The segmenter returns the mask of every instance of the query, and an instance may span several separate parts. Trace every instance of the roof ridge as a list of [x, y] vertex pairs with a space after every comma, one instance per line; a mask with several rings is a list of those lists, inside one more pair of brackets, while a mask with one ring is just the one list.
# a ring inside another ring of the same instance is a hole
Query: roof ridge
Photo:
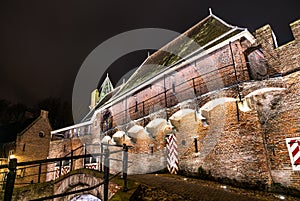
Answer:
[[210, 16], [214, 17], [216, 19], [225, 25], [231, 28], [237, 28], [235, 29], [245, 30], [246, 28], [236, 26], [235, 24], [235, 26], [228, 23], [224, 21], [224, 20], [212, 13], [210, 13]]
[[[201, 50], [203, 49], [198, 49], [198, 50], [196, 50], [187, 55], [183, 58], [176, 62], [170, 66], [169, 65], [168, 69], [173, 66], [175, 66], [182, 62], [184, 58], [185, 59], [186, 59], [197, 53], [200, 50]], [[210, 42], [214, 42], [224, 37], [225, 37], [231, 33], [237, 30], [241, 30], [237, 27], [235, 27], [231, 29], [222, 35], [218, 37], [212, 41]], [[131, 88], [127, 89], [127, 90], [122, 92], [121, 88], [119, 91], [121, 93], [118, 93], [113, 97], [110, 99], [110, 101], [114, 99], [115, 98], [117, 98], [122, 96], [126, 93], [124, 92], [129, 92], [133, 90], [132, 86]], [[104, 103], [103, 106], [105, 106], [105, 105], [110, 102]], [[145, 83], [147, 81], [146, 79]], [[127, 84], [123, 85], [126, 86], [126, 85]], [[247, 30], [246, 28], [245, 30]], [[208, 44], [210, 44], [209, 42]], [[150, 77], [149, 79], [151, 79]]]
[[22, 135], [34, 125], [38, 120], [42, 118], [41, 114], [39, 117], [38, 117], [31, 123], [19, 133], [17, 134], [18, 136]]
[[[236, 30], [240, 30], [243, 31], [247, 29], [236, 26], [231, 25], [212, 13], [210, 9], [210, 13], [207, 16], [185, 31], [167, 43], [157, 50], [151, 55], [147, 57], [144, 61], [137, 69], [121, 87], [110, 99], [110, 100], [103, 104], [102, 107], [106, 107], [111, 101], [116, 100], [121, 97], [127, 95], [125, 94], [133, 89], [132, 85], [130, 88], [130, 83], [136, 81], [136, 77], [141, 73], [143, 73], [143, 66], [149, 63], [154, 62], [158, 59], [160, 59], [160, 56], [164, 54], [163, 52], [168, 52], [168, 49], [180, 44], [181, 39], [187, 37], [191, 39], [196, 41], [201, 47], [203, 47], [228, 35]], [[207, 23], [217, 23], [216, 26], [221, 26], [222, 31], [220, 31], [220, 35], [211, 35], [211, 39], [205, 40], [206, 35], [204, 35], [204, 39], [196, 35], [199, 33], [197, 29], [206, 31], [201, 27], [205, 27]], [[166, 67], [169, 68], [172, 66], [176, 65], [181, 62], [183, 58], [187, 58], [196, 53], [194, 52], [198, 52], [203, 48], [196, 48], [191, 52], [187, 52], [187, 55], [181, 55], [185, 57], [183, 57], [174, 63], [164, 63], [158, 65], [162, 65], [166, 64]], [[144, 82], [152, 78], [145, 78]], [[88, 116], [87, 115], [84, 119]]]
[[[176, 42], [181, 40], [183, 38], [187, 37], [191, 39], [191, 40], [195, 40], [189, 37], [189, 35], [190, 33], [206, 21], [212, 18], [213, 18], [222, 24], [226, 27], [230, 29], [232, 29], [217, 38], [222, 37], [227, 34], [235, 30], [245, 30], [245, 29], [235, 26], [229, 24], [215, 15], [210, 12], [210, 14], [194, 25], [172, 40], [156, 51], [151, 55], [146, 58], [146, 59], [130, 77], [125, 83], [116, 94], [115, 93], [111, 100], [123, 94], [124, 95], [125, 94], [123, 90], [126, 89], [127, 85], [130, 81], [134, 79], [134, 77], [138, 74], [140, 70], [147, 61], [160, 55], [159, 54], [164, 51], [168, 52], [168, 48], [173, 45], [177, 43]], [[196, 52], [200, 49], [196, 50], [195, 50], [189, 54], [185, 56], [185, 57], [194, 53], [195, 52]], [[125, 90], [126, 91], [130, 91], [131, 89], [132, 88]], [[174, 63], [178, 63], [178, 61]]]
[[[123, 91], [122, 90], [126, 85], [126, 83], [130, 81], [139, 70], [146, 62], [153, 54], [149, 56], [149, 54], [147, 57], [139, 66], [135, 71], [124, 84], [120, 85], [120, 89], [116, 92], [117, 93], [113, 95], [112, 98], [114, 98], [114, 97], [119, 95], [119, 92]], [[157, 52], [156, 50], [155, 54]]]
[[106, 95], [107, 94], [114, 90], [113, 84], [112, 83], [109, 77], [108, 72], [107, 75], [102, 84], [100, 88], [98, 89], [102, 89], [99, 92], [99, 100], [96, 102], [100, 102]]
[[169, 48], [167, 47], [174, 43], [178, 40], [182, 38], [183, 37], [188, 37], [186, 36], [189, 31], [194, 29], [195, 27], [200, 26], [198, 25], [204, 22], [204, 21], [209, 19], [210, 15], [209, 15], [203, 19], [199, 22], [197, 23], [193, 26], [188, 29], [183, 33], [178, 36], [172, 40], [168, 42], [163, 46], [145, 59], [144, 61], [138, 68], [129, 78], [122, 87], [112, 98], [117, 96], [121, 94], [118, 92], [121, 92], [128, 82], [133, 79], [134, 75], [136, 75], [140, 69], [146, 62], [149, 58], [155, 57], [155, 55], [161, 53], [159, 52], [164, 51]]

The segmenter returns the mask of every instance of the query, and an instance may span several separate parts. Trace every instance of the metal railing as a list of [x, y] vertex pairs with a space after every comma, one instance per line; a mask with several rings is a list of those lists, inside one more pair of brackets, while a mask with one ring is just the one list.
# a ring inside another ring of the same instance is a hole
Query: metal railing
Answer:
[[[200, 96], [211, 91], [219, 89], [225, 87], [233, 86], [244, 80], [237, 80], [237, 74], [243, 74], [241, 71], [237, 72], [234, 66], [234, 62], [219, 68], [202, 74], [191, 78], [180, 83], [174, 84], [168, 88], [164, 85], [161, 92], [151, 97], [136, 104], [134, 104], [128, 108], [117, 113], [113, 114], [113, 122], [120, 122], [124, 124], [128, 123], [129, 121], [139, 119], [157, 111], [162, 108], [169, 108], [174, 106], [180, 102]], [[217, 85], [221, 79], [222, 81], [221, 85]], [[161, 106], [157, 108], [152, 107], [155, 105]], [[176, 99], [180, 96], [181, 100]], [[221, 72], [227, 72], [223, 74]]]
[[[2, 172], [2, 174], [6, 174], [5, 179], [2, 184], [5, 191], [4, 194], [4, 201], [10, 201], [12, 197], [13, 191], [15, 184], [16, 174], [18, 167], [35, 168], [37, 169], [37, 173], [25, 176], [31, 177], [36, 175], [37, 179], [37, 183], [41, 183], [41, 175], [43, 174], [56, 173], [53, 171], [48, 171], [42, 172], [42, 166], [47, 166], [50, 164], [60, 164], [60, 172], [59, 177], [63, 175], [62, 173], [63, 161], [71, 161], [71, 166], [70, 171], [75, 169], [73, 165], [73, 161], [80, 159], [84, 159], [92, 157], [100, 157], [100, 165], [99, 170], [101, 173], [104, 169], [104, 182], [89, 188], [96, 188], [100, 186], [100, 185], [104, 185], [104, 201], [108, 201], [108, 195], [109, 173], [110, 160], [119, 160], [110, 158], [110, 155], [116, 153], [123, 152], [122, 156], [122, 160], [123, 168], [122, 168], [124, 184], [123, 187], [123, 191], [127, 191], [127, 177], [128, 155], [128, 147], [124, 143], [121, 150], [110, 151], [108, 147], [113, 145], [100, 144], [102, 145], [91, 144], [88, 146], [99, 146], [100, 153], [95, 153], [91, 154], [87, 153], [86, 149], [86, 145], [81, 146], [72, 151], [68, 154], [63, 157], [24, 162], [17, 162], [17, 158], [10, 159], [9, 163], [4, 165], [0, 165], [0, 169], [8, 169], [8, 172]], [[47, 197], [35, 199], [38, 200], [42, 200], [53, 199], [53, 198], [66, 196], [68, 194], [64, 193], [62, 194], [52, 195]], [[80, 148], [84, 148], [84, 155], [73, 155], [72, 153]], [[78, 193], [76, 190], [72, 193]], [[26, 183], [27, 184], [34, 183], [32, 182]], [[84, 164], [85, 169], [87, 164]]]

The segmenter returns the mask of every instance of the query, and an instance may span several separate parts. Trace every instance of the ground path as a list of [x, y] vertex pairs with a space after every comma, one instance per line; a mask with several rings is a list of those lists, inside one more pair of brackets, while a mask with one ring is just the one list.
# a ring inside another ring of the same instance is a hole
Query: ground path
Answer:
[[[161, 200], [180, 200], [203, 201], [252, 201], [281, 200], [278, 195], [270, 193], [258, 191], [248, 190], [222, 185], [216, 182], [206, 181], [197, 179], [187, 178], [180, 176], [176, 175], [160, 174], [148, 174], [144, 175], [133, 175], [129, 176], [129, 178], [147, 186], [152, 190], [152, 193], [147, 193], [147, 191], [144, 191], [144, 195], [138, 199], [140, 200], [160, 200], [160, 198], [153, 198], [153, 196], [157, 196], [153, 192], [158, 191], [164, 191], [169, 198], [165, 198]], [[285, 196], [285, 200], [292, 201], [300, 201], [300, 198]], [[173, 194], [179, 195], [179, 197], [172, 197]]]

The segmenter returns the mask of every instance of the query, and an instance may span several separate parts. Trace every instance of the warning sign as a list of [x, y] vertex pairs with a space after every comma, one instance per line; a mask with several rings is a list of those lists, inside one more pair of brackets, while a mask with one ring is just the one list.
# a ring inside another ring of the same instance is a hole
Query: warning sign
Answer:
[[300, 137], [297, 137], [293, 138], [286, 138], [286, 144], [288, 149], [291, 162], [293, 170], [300, 170]]

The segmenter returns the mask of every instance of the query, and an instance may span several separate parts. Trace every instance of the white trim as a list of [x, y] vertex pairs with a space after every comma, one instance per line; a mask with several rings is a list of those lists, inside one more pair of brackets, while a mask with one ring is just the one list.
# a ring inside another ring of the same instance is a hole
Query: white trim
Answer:
[[236, 26], [231, 25], [226, 22], [215, 15], [213, 14], [210, 15], [215, 18], [222, 23], [227, 26], [231, 28], [234, 28], [243, 29], [245, 28], [240, 28]]
[[274, 32], [272, 30], [272, 38], [274, 43], [275, 49], [278, 48], [278, 45], [276, 36]]
[[[245, 30], [220, 43], [219, 44], [214, 46], [207, 50], [198, 49], [187, 56], [166, 69], [166, 70], [162, 72], [157, 76], [150, 79], [145, 82], [137, 87], [129, 91], [113, 100], [113, 101], [103, 105], [96, 110], [90, 120], [90, 122], [93, 122], [95, 115], [99, 113], [99, 111], [107, 108], [118, 102], [130, 94], [134, 93], [134, 91], [138, 90], [146, 86], [150, 83], [152, 83], [159, 79], [161, 79], [164, 75], [176, 70], [180, 68], [189, 63], [191, 63], [196, 60], [228, 44], [239, 39], [244, 36], [246, 38], [253, 44], [255, 40], [254, 36], [246, 29]], [[216, 41], [229, 34], [236, 30], [237, 29], [232, 29], [221, 36], [203, 46], [204, 47], [208, 46]], [[200, 51], [204, 51], [199, 54], [194, 56], [193, 55], [198, 53]], [[186, 60], [189, 57], [192, 57], [187, 60]], [[187, 61], [181, 62], [184, 60], [185, 60]], [[177, 67], [172, 67], [172, 66], [176, 66]]]
[[213, 9], [209, 8], [209, 13], [210, 17], [212, 14], [212, 10]]
[[[189, 63], [191, 63], [196, 60], [226, 45], [230, 42], [236, 41], [237, 40], [244, 36], [246, 38], [253, 44], [255, 40], [254, 36], [246, 29], [243, 31], [220, 43], [206, 50], [201, 49], [204, 48], [210, 45], [229, 34], [238, 29], [236, 26], [235, 28], [230, 30], [222, 35], [211, 41], [205, 45], [200, 49], [198, 49], [180, 60], [155, 77], [153, 77], [137, 87], [126, 92], [126, 94], [123, 94], [110, 102], [103, 105], [96, 110], [89, 121], [85, 122], [72, 126], [53, 131], [50, 133], [52, 134], [68, 130], [86, 125], [90, 125], [94, 121], [95, 117], [100, 111], [109, 107], [123, 99], [124, 97], [128, 96], [129, 92], [131, 94], [140, 89], [144, 87], [150, 83], [152, 83], [159, 79], [161, 79], [164, 75], [176, 70], [180, 68]], [[145, 63], [148, 58], [143, 62], [141, 66]], [[203, 51], [197, 55], [194, 54], [196, 54], [201, 51]]]
[[[160, 75], [153, 77], [148, 80], [144, 81], [144, 83], [138, 87], [128, 89], [128, 90], [124, 92], [120, 92], [123, 93], [118, 95], [120, 95], [119, 98], [117, 93], [117, 99], [124, 96], [126, 94], [127, 94], [132, 91], [135, 90], [135, 91], [140, 89], [146, 85], [150, 82], [151, 83], [163, 77], [161, 74], [162, 73], [168, 70], [168, 69], [175, 68], [172, 66], [175, 66], [181, 63], [188, 58], [195, 54], [196, 54], [201, 51], [204, 52], [212, 52], [210, 51], [213, 47], [208, 50], [204, 50], [204, 48], [210, 45], [224, 37], [229, 34], [235, 31], [237, 29], [232, 29], [218, 37], [211, 41], [206, 44], [193, 52], [189, 54], [183, 58], [182, 58], [178, 61], [170, 66], [165, 68], [166, 70], [160, 73], [160, 74]], [[131, 78], [136, 74], [139, 69], [137, 69], [137, 70], [131, 77]], [[127, 82], [131, 80], [129, 78], [129, 80]], [[139, 67], [140, 68], [142, 65]], [[120, 91], [122, 90], [121, 88]], [[176, 68], [177, 70], [177, 67]]]
[[[142, 63], [138, 68], [129, 78], [126, 82], [128, 82], [133, 76], [134, 75], [136, 74], [138, 70], [142, 67], [147, 60], [148, 60], [149, 56], [142, 62]], [[97, 101], [96, 105], [91, 109], [90, 110], [84, 117], [82, 120], [86, 119], [89, 115], [92, 111], [93, 113], [93, 111], [101, 101], [102, 99], [98, 101]], [[116, 93], [115, 92], [116, 96], [118, 96], [118, 92], [125, 86], [125, 84], [121, 84], [119, 87], [120, 87]], [[111, 99], [115, 98], [114, 97], [114, 95], [112, 95]], [[118, 87], [114, 88], [117, 89]]]
[[[137, 73], [140, 69], [146, 62], [148, 60], [149, 56], [142, 62], [142, 63], [138, 68], [129, 78], [126, 82], [129, 82], [132, 78], [132, 76], [133, 78], [136, 73], [137, 75]], [[122, 90], [126, 85], [126, 83], [122, 86], [121, 84], [121, 87], [119, 91], [117, 92], [116, 96], [118, 96], [118, 92]], [[112, 100], [114, 97], [115, 96], [112, 96]]]
[[[200, 49], [197, 50], [188, 55], [171, 66], [167, 68], [164, 72], [161, 72], [158, 76], [154, 77], [153, 77], [137, 87], [134, 88], [127, 91], [120, 96], [108, 103], [103, 105], [102, 109], [108, 107], [121, 100], [124, 96], [128, 96], [136, 91], [144, 87], [150, 83], [152, 83], [157, 80], [162, 78], [164, 75], [176, 70], [180, 68], [189, 63], [192, 63], [193, 61], [198, 59], [226, 45], [230, 42], [232, 42], [239, 39], [243, 36], [245, 36], [251, 43], [255, 43], [255, 38], [247, 31], [249, 30], [245, 30], [238, 34], [218, 44], [207, 50], [203, 50], [202, 48], [204, 48], [212, 44], [223, 37], [231, 33], [237, 29], [233, 29], [228, 32], [208, 43]], [[193, 57], [193, 55], [199, 53], [197, 52], [202, 51], [201, 53], [196, 56]], [[188, 60], [186, 59], [189, 58]], [[172, 67], [175, 66], [177, 67]]]
[[71, 126], [56, 130], [52, 131], [51, 130], [51, 135], [54, 134], [65, 131], [70, 130], [76, 128], [82, 127], [83, 126], [90, 125], [94, 122], [92, 121], [87, 121], [89, 122], [85, 122], [77, 124]]
[[[226, 26], [230, 27], [232, 29], [211, 41], [206, 44], [200, 48], [181, 59], [174, 64], [168, 67], [165, 71], [164, 71], [159, 74], [165, 73], [170, 71], [166, 70], [172, 67], [174, 71], [174, 66], [178, 65], [180, 63], [193, 55], [198, 53], [199, 51], [203, 51], [203, 49], [208, 46], [219, 40], [229, 34], [237, 30], [243, 30], [242, 32], [236, 35], [235, 36], [239, 36], [245, 34], [245, 37], [253, 44], [255, 41], [255, 39], [246, 28], [242, 28], [235, 26], [229, 24], [224, 21], [215, 15], [211, 12], [210, 15], [209, 15], [193, 26], [179, 36], [162, 47], [161, 50], [162, 50], [166, 47], [171, 43], [177, 40], [193, 29], [197, 26], [202, 23], [206, 20], [211, 17], [213, 17], [222, 23]], [[149, 83], [151, 83], [162, 77], [163, 76], [157, 76], [147, 80], [141, 85], [139, 87], [133, 88], [130, 89], [125, 92], [121, 92], [121, 94], [118, 94], [118, 92], [122, 90], [126, 85], [122, 86], [119, 91], [117, 92], [116, 96], [112, 96], [112, 98], [102, 105], [102, 107], [97, 109], [94, 113], [96, 113], [97, 110], [106, 108], [119, 101], [123, 98], [127, 96], [129, 92], [133, 93], [135, 91], [140, 89], [145, 86]], [[225, 43], [223, 42], [227, 42], [231, 39], [235, 37], [234, 36], [232, 37], [209, 49], [204, 51], [207, 54], [224, 45]], [[132, 78], [139, 70], [148, 59], [149, 58], [148, 56], [145, 60], [134, 73], [126, 82], [130, 81]], [[89, 113], [93, 111], [91, 109], [90, 111], [83, 119], [87, 117]], [[90, 120], [90, 121], [94, 120], [93, 115]], [[181, 67], [182, 65], [178, 66], [176, 69]], [[184, 65], [187, 63], [181, 63]], [[234, 40], [230, 40], [232, 41], [236, 40], [235, 38]], [[201, 56], [203, 56], [202, 53]], [[109, 101], [112, 100], [112, 102]]]
[[[198, 55], [194, 55], [196, 54], [203, 49], [197, 50], [186, 57], [186, 58], [191, 57], [189, 60], [184, 59], [186, 60], [186, 61], [184, 65], [187, 63], [190, 63], [220, 48], [228, 44], [230, 43], [228, 42], [233, 42], [245, 36], [250, 42], [252, 45], [255, 41], [255, 38], [247, 31], [249, 30], [245, 30], [233, 36], [218, 44], [214, 46], [207, 50], [205, 50], [199, 54]], [[222, 34], [222, 38], [223, 37], [231, 33], [238, 29], [232, 29], [232, 31], [230, 31], [224, 34], [224, 36]], [[209, 44], [202, 47], [204, 47], [208, 46], [212, 44], [216, 41], [220, 39], [222, 39], [218, 37], [217, 40], [213, 40], [212, 43], [207, 43]], [[176, 68], [177, 70], [177, 67]]]

